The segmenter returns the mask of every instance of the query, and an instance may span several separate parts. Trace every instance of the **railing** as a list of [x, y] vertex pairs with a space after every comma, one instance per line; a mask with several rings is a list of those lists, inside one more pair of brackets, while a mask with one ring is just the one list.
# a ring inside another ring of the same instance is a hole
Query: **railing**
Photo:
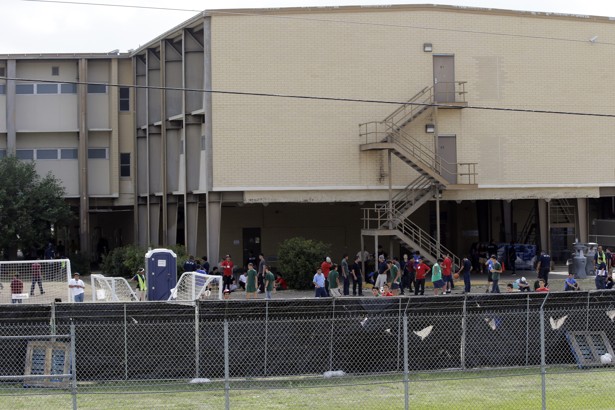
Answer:
[[551, 218], [554, 223], [574, 223], [576, 214], [576, 207], [569, 203], [568, 199], [553, 199], [551, 206]]
[[397, 230], [407, 237], [425, 252], [433, 257], [448, 253], [451, 257], [455, 266], [460, 266], [461, 259], [426, 232], [413, 222], [404, 218], [400, 213], [394, 212], [390, 213], [376, 206], [373, 208], [363, 208], [363, 213], [364, 229], [382, 229]]
[[466, 96], [467, 92], [465, 88], [467, 81], [456, 81], [454, 82], [440, 82], [435, 85], [434, 98], [434, 105], [441, 105], [445, 106], [449, 103], [466, 103]]
[[381, 142], [394, 143], [401, 154], [423, 169], [429, 169], [441, 176], [443, 170], [449, 173], [457, 176], [457, 184], [466, 184], [476, 184], [476, 163], [463, 162], [461, 163], [450, 163], [440, 157], [430, 148], [421, 143], [403, 131], [397, 128], [394, 123], [380, 122], [369, 122], [360, 125], [360, 130], [359, 134], [365, 144]]
[[[391, 201], [393, 210], [402, 213], [408, 208], [416, 203], [420, 198], [429, 193], [428, 190], [430, 190], [433, 184], [431, 180], [425, 176], [421, 174], [403, 189], [394, 196]], [[384, 202], [376, 205], [376, 208], [385, 210], [383, 211], [388, 213], [388, 202]]]

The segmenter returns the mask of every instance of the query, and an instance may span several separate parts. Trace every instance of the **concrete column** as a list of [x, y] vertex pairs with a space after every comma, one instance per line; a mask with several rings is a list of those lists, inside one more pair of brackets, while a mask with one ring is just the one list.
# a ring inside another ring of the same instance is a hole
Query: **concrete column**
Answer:
[[208, 201], [206, 210], [207, 216], [207, 253], [210, 263], [219, 261], [220, 253], [220, 246], [221, 216], [221, 201], [217, 199], [215, 195], [208, 195]]
[[138, 226], [138, 244], [142, 247], [146, 247], [150, 245], [148, 238], [149, 226], [148, 207], [146, 203], [137, 205], [138, 220], [142, 222]]
[[166, 208], [167, 216], [167, 229], [164, 233], [166, 240], [166, 245], [173, 245], [177, 243], [177, 229], [178, 209], [178, 205], [176, 201], [172, 203], [168, 203]]
[[87, 73], [88, 67], [88, 63], [87, 59], [80, 59], [78, 69], [79, 76], [78, 79], [80, 83], [77, 87], [78, 97], [78, 109], [79, 113], [78, 118], [79, 137], [78, 150], [80, 207], [79, 213], [80, 221], [80, 249], [82, 253], [88, 253], [91, 251], [89, 237], [89, 204], [88, 181], [88, 139], [87, 116], [87, 84], [88, 78]]
[[538, 211], [538, 216], [540, 231], [540, 244], [541, 250], [548, 251], [549, 239], [550, 233], [548, 217], [548, 203], [542, 199], [537, 199]]
[[16, 60], [7, 60], [7, 65], [6, 69], [8, 78], [6, 81], [6, 114], [7, 136], [7, 156], [16, 156], [16, 81], [13, 79], [16, 78]]
[[[189, 254], [195, 255], [197, 254], [198, 236], [198, 226], [199, 204], [198, 200], [192, 199], [187, 202], [184, 215], [184, 225], [185, 235], [187, 239], [186, 242], [186, 249]], [[209, 260], [211, 260], [209, 254], [207, 254]]]
[[149, 213], [149, 226], [150, 236], [148, 246], [156, 247], [160, 246], [160, 209], [161, 207], [159, 203], [150, 202]]
[[588, 223], [587, 202], [587, 198], [577, 198], [577, 223], [578, 231], [575, 233], [580, 242], [585, 243], [589, 242], [588, 233]]

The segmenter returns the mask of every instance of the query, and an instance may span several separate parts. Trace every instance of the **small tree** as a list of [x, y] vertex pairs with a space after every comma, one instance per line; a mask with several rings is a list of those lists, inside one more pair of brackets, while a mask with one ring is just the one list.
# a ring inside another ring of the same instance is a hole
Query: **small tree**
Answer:
[[284, 275], [284, 277], [290, 287], [298, 290], [309, 289], [312, 285], [312, 279], [316, 269], [321, 263], [330, 250], [330, 245], [322, 242], [299, 237], [295, 237], [286, 240], [280, 244], [278, 252], [278, 258], [279, 266]]

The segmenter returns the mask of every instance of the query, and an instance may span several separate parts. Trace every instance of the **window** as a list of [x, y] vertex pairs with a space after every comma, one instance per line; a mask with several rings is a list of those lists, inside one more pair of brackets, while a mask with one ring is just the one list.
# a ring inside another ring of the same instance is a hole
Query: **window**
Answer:
[[5, 84], [0, 84], [0, 94], [6, 94], [6, 88]]
[[0, 67], [0, 77], [2, 77], [6, 76], [6, 68], [4, 67]]
[[34, 150], [32, 149], [17, 149], [16, 152], [16, 157], [21, 160], [33, 160], [34, 158]]
[[77, 159], [78, 157], [78, 150], [75, 148], [65, 148], [60, 150], [60, 158], [63, 159]]
[[36, 152], [36, 159], [39, 160], [57, 160], [58, 158], [58, 150], [56, 149], [37, 149]]
[[61, 93], [64, 94], [76, 94], [77, 92], [77, 88], [76, 84], [64, 83], [62, 84], [60, 84]]
[[36, 85], [36, 93], [39, 94], [57, 94], [58, 90], [58, 84], [42, 83]]
[[107, 152], [107, 148], [89, 148], [88, 151], [88, 158], [91, 159], [108, 159]]
[[6, 156], [6, 149], [0, 149], [0, 158], [5, 158]]
[[52, 66], [51, 71], [51, 75], [54, 76], [59, 76], [59, 67], [57, 66]]
[[120, 87], [119, 90], [119, 111], [129, 111], [130, 109], [130, 89], [127, 87]]
[[87, 92], [90, 93], [103, 93], [103, 94], [107, 92], [107, 88], [106, 84], [88, 84], [87, 88]]
[[120, 156], [120, 177], [130, 177], [130, 160], [131, 154], [129, 153], [121, 153]]
[[16, 87], [16, 94], [34, 94], [34, 85], [32, 84], [17, 84]]

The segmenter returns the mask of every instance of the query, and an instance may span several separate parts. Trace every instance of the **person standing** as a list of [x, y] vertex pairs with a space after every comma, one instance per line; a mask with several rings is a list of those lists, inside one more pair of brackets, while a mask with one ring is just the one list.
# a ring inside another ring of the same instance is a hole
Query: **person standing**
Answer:
[[464, 294], [470, 293], [471, 289], [471, 283], [470, 276], [472, 268], [472, 263], [469, 257], [467, 257], [462, 260], [461, 266], [462, 265], [457, 273], [457, 275], [463, 274], [464, 286]]
[[344, 297], [349, 295], [350, 275], [350, 271], [348, 262], [348, 258], [349, 258], [348, 254], [344, 254], [340, 266], [341, 264], [341, 275], [343, 282], [343, 293]]
[[258, 273], [254, 269], [254, 263], [248, 263], [248, 272], [246, 282], [246, 299], [252, 299], [256, 298], [256, 284]]
[[74, 302], [84, 302], [84, 292], [85, 286], [84, 282], [80, 279], [80, 275], [78, 272], [74, 272], [73, 277], [69, 282], [69, 286]]
[[387, 283], [388, 278], [387, 276], [390, 269], [391, 265], [390, 261], [386, 262], [383, 255], [379, 256], [378, 273], [374, 286], [380, 289]]
[[596, 269], [599, 269], [600, 264], [604, 263], [606, 267], [607, 265], [606, 253], [603, 250], [602, 246], [600, 245], [599, 245], [595, 254], [594, 255], [594, 271], [596, 271]]
[[596, 289], [598, 290], [605, 289], [606, 287], [606, 282], [608, 273], [607, 272], [606, 264], [602, 261], [598, 266], [598, 267], [595, 271], [595, 279]]
[[393, 294], [398, 295], [401, 285], [401, 271], [397, 261], [394, 256], [391, 262], [390, 269], [391, 282], [389, 287]]
[[258, 293], [263, 293], [264, 291], [264, 277], [265, 273], [264, 269], [266, 264], [264, 254], [260, 253], [259, 255], [258, 276]]
[[362, 265], [361, 257], [357, 256], [354, 263], [351, 267], [351, 272], [353, 292], [353, 296], [357, 296], [357, 287], [358, 289], [358, 295], [363, 297], [362, 288], [362, 273], [361, 269]]
[[452, 260], [449, 253], [446, 252], [441, 265], [442, 267], [442, 278], [444, 282], [444, 286], [443, 293], [449, 295], [454, 287], [452, 275]]
[[265, 294], [265, 298], [267, 299], [271, 299], [272, 297], [272, 292], [274, 291], [275, 287], [275, 278], [274, 274], [270, 271], [268, 266], [266, 264], [265, 266], [265, 276], [264, 280]]
[[325, 278], [325, 291], [328, 297], [329, 295], [329, 283], [328, 278], [332, 265], [331, 258], [327, 256], [323, 262], [322, 261], [321, 266], [322, 272]]
[[337, 270], [338, 266], [335, 264], [333, 264], [329, 273], [328, 278], [328, 284], [329, 296], [334, 297], [338, 297], [342, 295], [339, 289], [340, 280], [339, 279], [339, 273]]
[[203, 272], [204, 270], [206, 274], [208, 274], [210, 270], [210, 264], [209, 264], [207, 256], [203, 256], [202, 259], [202, 265], [201, 265]]
[[41, 258], [37, 258], [37, 261], [34, 262], [31, 267], [32, 271], [32, 280], [30, 292], [30, 296], [34, 296], [35, 285], [38, 283], [39, 289], [41, 295], [45, 293], [43, 289], [42, 280], [42, 269], [39, 260]]
[[223, 270], [223, 290], [226, 289], [231, 290], [230, 287], [233, 281], [233, 269], [234, 265], [231, 259], [231, 256], [227, 254], [224, 259], [221, 263], [221, 267]]
[[[542, 250], [540, 258], [537, 265], [536, 272], [539, 279], [543, 279], [546, 285], [548, 286], [548, 276], [550, 271], [551, 259], [550, 255], [546, 252]], [[599, 246], [599, 251], [601, 248]]]
[[193, 255], [189, 255], [189, 257], [184, 264], [183, 267], [184, 272], [195, 272], [197, 268], [197, 263], [196, 265], [195, 259]]
[[[439, 295], [439, 291], [444, 288], [445, 284], [444, 280], [442, 278], [442, 269], [441, 265], [443, 262], [443, 258], [437, 258], [436, 262], [433, 266], [431, 270], [432, 274], [432, 282], [434, 289], [434, 294], [435, 296]], [[442, 294], [447, 294], [443, 289]]]
[[500, 293], [499, 284], [500, 274], [502, 273], [502, 269], [501, 265], [499, 261], [498, 262], [495, 254], [491, 255], [492, 265], [491, 269], [492, 283], [492, 288], [491, 293]]
[[424, 263], [422, 258], [418, 257], [418, 262], [415, 266], [415, 283], [414, 294], [417, 295], [420, 293], [420, 295], [424, 295], [425, 287], [425, 280], [426, 276], [430, 269], [429, 266]]
[[315, 287], [315, 297], [327, 297], [327, 294], [325, 290], [325, 280], [323, 272], [322, 274], [322, 269], [320, 266], [313, 278], [313, 283]]
[[22, 303], [22, 299], [21, 295], [23, 292], [23, 283], [19, 278], [19, 276], [16, 272], [13, 276], [13, 278], [10, 283], [10, 287], [12, 296], [11, 303], [16, 304], [20, 304]]
[[402, 277], [401, 294], [404, 295], [404, 289], [408, 287], [409, 293], [413, 293], [413, 284], [415, 280], [414, 261], [409, 259], [408, 255], [404, 253], [403, 260], [402, 273]]
[[146, 283], [145, 272], [144, 268], [140, 268], [138, 272], [135, 274], [131, 280], [131, 282], [137, 282], [137, 289], [136, 287], [138, 300], [143, 301], [145, 300], [146, 290], [147, 292]]

